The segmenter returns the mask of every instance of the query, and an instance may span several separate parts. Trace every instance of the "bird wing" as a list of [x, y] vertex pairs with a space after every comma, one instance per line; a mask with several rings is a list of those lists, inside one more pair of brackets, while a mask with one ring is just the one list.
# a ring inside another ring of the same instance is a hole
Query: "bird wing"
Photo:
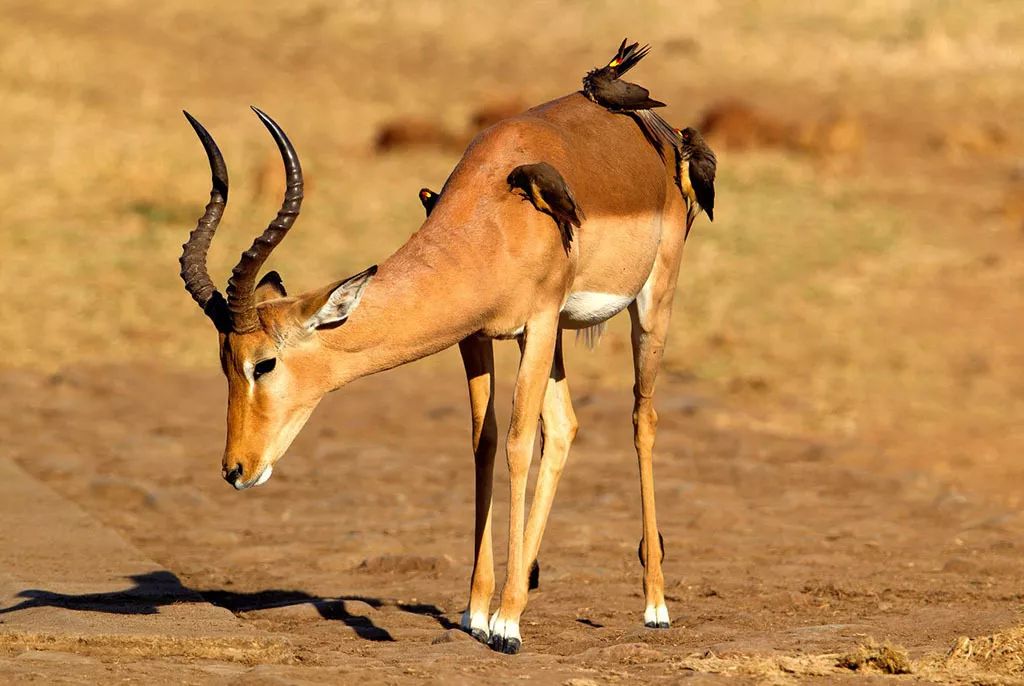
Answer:
[[715, 196], [714, 184], [716, 169], [716, 165], [711, 159], [703, 158], [691, 158], [689, 165], [689, 177], [698, 202], [708, 215], [709, 219], [713, 221], [713, 215]]
[[635, 83], [620, 81], [621, 87], [620, 92], [623, 100], [633, 109], [650, 109], [658, 107], [664, 107], [665, 103], [651, 99], [649, 95], [648, 89]]
[[557, 196], [550, 199], [549, 203], [563, 219], [576, 227], [580, 227], [582, 223], [582, 212], [577, 204], [571, 191], [563, 179], [560, 189], [556, 192]]

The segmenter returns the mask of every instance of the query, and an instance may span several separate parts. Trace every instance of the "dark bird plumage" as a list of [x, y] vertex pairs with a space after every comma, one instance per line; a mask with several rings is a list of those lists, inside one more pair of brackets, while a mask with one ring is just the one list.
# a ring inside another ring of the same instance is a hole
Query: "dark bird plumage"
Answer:
[[665, 106], [665, 104], [649, 97], [649, 90], [636, 84], [620, 80], [620, 77], [634, 67], [650, 50], [649, 46], [639, 47], [638, 42], [627, 46], [624, 38], [615, 56], [606, 66], [594, 69], [587, 73], [583, 79], [583, 91], [588, 98], [612, 111], [625, 112]]
[[440, 197], [440, 195], [427, 188], [421, 188], [419, 192], [419, 198], [426, 212], [426, 216], [429, 217], [433, 209]]
[[661, 155], [663, 147], [675, 147], [675, 131], [659, 116], [649, 110], [664, 107], [665, 103], [652, 99], [648, 90], [638, 84], [622, 81], [620, 77], [634, 67], [650, 50], [649, 46], [639, 47], [638, 42], [627, 46], [625, 38], [612, 60], [606, 66], [590, 70], [583, 79], [583, 93], [591, 100], [612, 112], [627, 114], [635, 119], [646, 137]]
[[650, 98], [649, 90], [637, 84], [617, 79], [613, 80], [602, 80], [595, 81], [591, 90], [593, 100], [613, 112], [629, 112], [660, 107], [664, 107], [665, 103]]
[[713, 221], [715, 193], [714, 185], [717, 163], [717, 158], [698, 131], [690, 126], [678, 132], [677, 165], [677, 180], [688, 203], [687, 234], [693, 221], [702, 209], [707, 213], [709, 220]]
[[669, 124], [657, 112], [647, 109], [630, 112], [629, 115], [635, 119], [640, 127], [645, 137], [656, 149], [664, 160], [662, 148], [666, 148], [674, 150], [678, 147], [678, 138], [676, 129]]
[[580, 227], [584, 218], [584, 213], [577, 204], [573, 194], [561, 174], [552, 166], [544, 161], [534, 164], [522, 165], [513, 169], [507, 178], [510, 191], [519, 190], [530, 200], [536, 209], [551, 216], [555, 221], [561, 233], [563, 246], [568, 254], [573, 236], [573, 227]]
[[650, 51], [650, 46], [646, 45], [641, 48], [637, 42], [626, 47], [627, 39], [623, 39], [614, 57], [606, 66], [593, 69], [585, 76], [583, 81], [585, 93], [593, 99], [590, 90], [594, 82], [615, 80], [619, 78], [635, 66]]

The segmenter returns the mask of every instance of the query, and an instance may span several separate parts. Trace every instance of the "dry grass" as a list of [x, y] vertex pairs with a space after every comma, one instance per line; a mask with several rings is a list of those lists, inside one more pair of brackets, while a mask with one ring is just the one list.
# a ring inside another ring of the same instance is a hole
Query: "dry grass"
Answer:
[[1024, 674], [1024, 628], [1016, 627], [993, 635], [973, 638], [959, 637], [946, 655], [945, 666], [958, 669], [979, 668], [987, 671], [1020, 676]]
[[[382, 260], [423, 221], [415, 191], [442, 183], [457, 155], [432, 149], [375, 156], [372, 139], [380, 124], [396, 117], [424, 118], [459, 132], [483, 104], [513, 100], [539, 102], [577, 87], [580, 72], [603, 56], [624, 32], [653, 42], [655, 50], [636, 75], [666, 101], [673, 121], [693, 121], [710, 102], [737, 96], [811, 131], [840, 112], [860, 126], [864, 149], [855, 155], [826, 149], [824, 157], [779, 152], [721, 152], [718, 223], [698, 225], [687, 249], [667, 366], [670, 373], [700, 376], [728, 389], [758, 393], [756, 419], [780, 431], [864, 438], [888, 449], [919, 453], [922, 435], [938, 446], [926, 462], [945, 478], [968, 482], [975, 460], [997, 460], [1024, 440], [1017, 418], [1024, 413], [1024, 358], [1020, 327], [1023, 236], [1002, 210], [1024, 142], [999, 112], [1021, 112], [1024, 92], [1018, 73], [1024, 18], [1010, 2], [985, 2], [970, 7], [910, 0], [808, 9], [791, 3], [690, 3], [685, 23], [672, 2], [635, 5], [525, 4], [512, 13], [467, 2], [322, 4], [306, 0], [253, 10], [230, 2], [213, 14], [198, 1], [153, 8], [140, 3], [10, 3], [0, 34], [0, 124], [9, 132], [0, 195], [9, 227], [0, 291], [7, 322], [0, 332], [5, 364], [50, 369], [86, 362], [149, 360], [216, 370], [210, 332], [181, 288], [175, 269], [179, 245], [205, 200], [208, 179], [202, 152], [178, 111], [187, 106], [209, 126], [226, 152], [236, 192], [212, 255], [213, 274], [223, 275], [274, 210], [260, 171], [273, 147], [245, 105], [259, 103], [286, 125], [314, 182], [299, 227], [271, 260], [293, 290], [308, 288]], [[603, 383], [629, 384], [626, 324], [617, 320], [598, 352], [571, 354], [574, 373]], [[948, 155], [933, 140], [999, 125], [1008, 135], [994, 150]], [[456, 355], [426, 362], [456, 369]]]
[[903, 648], [891, 645], [887, 642], [880, 644], [871, 639], [858, 646], [855, 650], [840, 657], [836, 664], [840, 667], [854, 671], [865, 670], [876, 670], [888, 674], [908, 674], [912, 672], [911, 664], [906, 652]]

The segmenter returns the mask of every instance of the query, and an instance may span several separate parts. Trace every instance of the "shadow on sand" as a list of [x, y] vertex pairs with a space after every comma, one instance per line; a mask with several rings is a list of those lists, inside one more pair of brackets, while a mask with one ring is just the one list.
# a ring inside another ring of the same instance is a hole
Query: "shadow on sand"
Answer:
[[235, 614], [303, 604], [312, 604], [324, 620], [341, 621], [363, 639], [373, 641], [393, 641], [391, 634], [367, 617], [349, 612], [345, 602], [360, 601], [374, 608], [393, 607], [405, 612], [432, 617], [445, 629], [458, 628], [458, 624], [447, 619], [440, 608], [429, 604], [412, 604], [361, 596], [349, 596], [326, 598], [295, 590], [267, 590], [247, 593], [222, 590], [196, 590], [184, 586], [176, 575], [168, 571], [155, 571], [129, 577], [134, 584], [129, 588], [115, 592], [73, 595], [29, 588], [18, 593], [18, 597], [26, 599], [15, 605], [0, 609], [1, 615], [38, 607], [53, 607], [76, 611], [99, 612], [117, 614], [158, 614], [161, 606], [182, 603], [207, 602], [226, 609]]

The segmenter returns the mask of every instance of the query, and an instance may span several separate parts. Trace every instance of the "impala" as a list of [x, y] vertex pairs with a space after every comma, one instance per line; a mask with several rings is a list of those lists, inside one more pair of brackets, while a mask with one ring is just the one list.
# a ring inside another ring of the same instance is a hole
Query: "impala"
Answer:
[[[577, 426], [562, 360], [562, 331], [595, 327], [621, 311], [629, 310], [635, 376], [633, 422], [642, 500], [642, 537], [640, 546], [647, 627], [668, 628], [652, 466], [657, 417], [652, 398], [666, 340], [687, 220], [687, 208], [675, 182], [675, 170], [629, 117], [613, 114], [576, 92], [500, 122], [476, 136], [445, 183], [436, 206], [416, 233], [380, 266], [299, 295], [288, 295], [276, 271], [256, 281], [261, 265], [294, 224], [302, 201], [302, 174], [295, 150], [279, 126], [260, 110], [254, 110], [277, 142], [288, 182], [282, 208], [233, 269], [224, 297], [215, 287], [206, 269], [206, 255], [226, 203], [229, 184], [224, 159], [209, 133], [186, 112], [208, 155], [213, 181], [210, 202], [182, 250], [181, 274], [187, 289], [218, 329], [221, 366], [228, 382], [227, 435], [222, 464], [224, 478], [238, 490], [264, 483], [321, 398], [351, 381], [459, 345], [468, 380], [475, 465], [475, 558], [463, 628], [496, 650], [515, 654], [521, 647], [519, 620], [527, 602], [528, 580]], [[506, 447], [511, 492], [507, 568], [498, 610], [487, 620], [495, 585], [491, 533], [492, 473], [498, 439], [494, 407], [493, 339], [517, 339], [521, 352]], [[544, 161], [559, 171], [587, 216], [567, 252], [555, 222], [510, 191], [505, 179], [514, 167]], [[539, 418], [543, 437], [540, 470], [530, 512], [526, 517], [526, 485]]]

